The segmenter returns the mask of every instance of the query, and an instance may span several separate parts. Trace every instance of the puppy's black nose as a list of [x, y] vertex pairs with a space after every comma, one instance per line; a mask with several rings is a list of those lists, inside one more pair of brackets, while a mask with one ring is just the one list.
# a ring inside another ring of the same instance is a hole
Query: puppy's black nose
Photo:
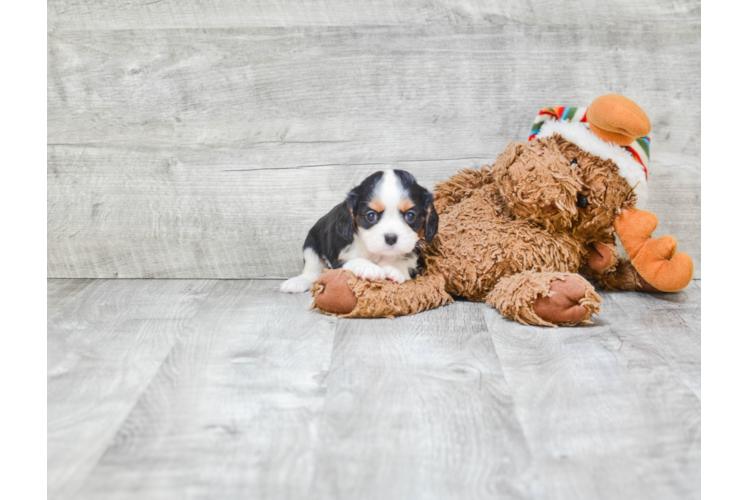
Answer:
[[384, 239], [387, 244], [391, 246], [395, 244], [397, 241], [397, 235], [393, 234], [384, 234]]

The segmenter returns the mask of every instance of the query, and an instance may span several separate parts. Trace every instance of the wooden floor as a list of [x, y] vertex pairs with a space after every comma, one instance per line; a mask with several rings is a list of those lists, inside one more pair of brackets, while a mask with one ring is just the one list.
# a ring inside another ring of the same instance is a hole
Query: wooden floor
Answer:
[[681, 499], [700, 498], [700, 281], [677, 294], [603, 293], [603, 313], [592, 326], [560, 329], [527, 327], [505, 320], [486, 305], [460, 302], [430, 312], [394, 320], [340, 320], [307, 311], [309, 296], [279, 294], [276, 280], [115, 280], [53, 279], [48, 281], [48, 490], [50, 499], [255, 499], [423, 499], [427, 498], [590, 499]]

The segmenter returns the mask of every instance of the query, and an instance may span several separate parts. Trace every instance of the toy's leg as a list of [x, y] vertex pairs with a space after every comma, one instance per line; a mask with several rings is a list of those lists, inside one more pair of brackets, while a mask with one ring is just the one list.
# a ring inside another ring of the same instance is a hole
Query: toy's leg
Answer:
[[589, 268], [584, 268], [584, 274], [588, 275], [597, 281], [607, 290], [643, 291], [650, 292], [656, 292], [660, 291], [648, 283], [637, 271], [629, 259], [619, 261], [617, 267], [613, 270], [605, 272], [598, 272]]
[[311, 291], [314, 301], [312, 308], [317, 308], [323, 313], [345, 317], [391, 317], [413, 314], [440, 306], [453, 299], [445, 290], [444, 278], [440, 275], [420, 276], [400, 284], [389, 281], [370, 281], [359, 279], [349, 271], [339, 269], [325, 272], [312, 286]]
[[611, 234], [604, 237], [599, 241], [592, 242], [586, 245], [588, 256], [586, 264], [592, 271], [600, 273], [605, 273], [614, 269], [618, 262], [618, 257], [615, 242], [615, 236]]
[[590, 283], [577, 274], [554, 272], [538, 272], [526, 271], [521, 273], [502, 278], [486, 298], [486, 302], [497, 308], [504, 316], [524, 324], [551, 326], [563, 325], [568, 326], [584, 323], [588, 323], [592, 314], [599, 314], [600, 298]]

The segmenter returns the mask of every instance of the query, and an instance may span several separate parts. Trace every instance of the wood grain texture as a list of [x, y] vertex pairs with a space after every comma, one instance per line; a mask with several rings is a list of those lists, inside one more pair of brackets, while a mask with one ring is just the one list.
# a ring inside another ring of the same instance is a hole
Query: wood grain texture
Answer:
[[54, 280], [48, 284], [48, 327], [47, 350], [48, 377], [47, 392], [47, 430], [48, 492], [51, 499], [72, 499], [98, 461], [164, 360], [176, 340], [214, 283], [207, 281], [150, 281]]
[[[202, 276], [214, 278], [239, 277], [277, 278], [294, 276], [301, 271], [300, 249], [308, 230], [325, 211], [343, 200], [347, 191], [369, 174], [385, 167], [409, 170], [428, 188], [462, 168], [478, 168], [493, 158], [347, 165], [324, 165], [312, 168], [244, 170], [241, 166], [242, 151], [215, 152], [175, 151], [129, 152], [113, 148], [88, 148], [82, 153], [76, 148], [58, 146], [50, 148], [49, 163], [54, 166], [48, 184], [48, 276], [162, 277], [183, 278]], [[661, 219], [655, 236], [670, 234], [677, 238], [680, 250], [691, 254], [695, 262], [697, 279], [700, 275], [700, 171], [698, 158], [668, 154], [652, 165], [649, 209]], [[295, 198], [289, 199], [289, 193], [304, 193]]]
[[592, 326], [551, 332], [502, 320], [491, 308], [484, 311], [524, 431], [547, 498], [560, 499], [598, 498], [615, 499], [687, 499], [700, 497], [700, 442], [701, 436], [700, 369], [700, 290], [693, 284], [678, 294], [603, 293], [603, 310]]
[[[654, 150], [699, 153], [700, 123], [700, 27], [696, 25], [644, 23], [633, 26], [590, 26], [582, 31], [575, 27], [523, 25], [492, 28], [466, 27], [398, 27], [213, 30], [186, 29], [131, 31], [50, 32], [48, 44], [48, 140], [49, 144], [156, 146], [237, 146], [245, 148], [261, 143], [280, 145], [340, 141], [362, 160], [393, 161], [492, 155], [508, 140], [526, 139], [535, 116], [542, 107], [554, 104], [587, 105], [595, 97], [614, 90], [632, 97], [652, 116]], [[303, 164], [326, 164], [308, 153]], [[565, 63], [571, 66], [562, 71], [552, 69]]]
[[310, 297], [278, 293], [279, 281], [48, 280], [48, 439], [49, 499], [175, 499], [179, 498], [264, 499], [435, 498], [651, 499], [698, 499], [700, 483], [700, 282], [676, 294], [603, 293], [603, 314], [587, 327], [553, 329], [523, 326], [504, 319], [488, 305], [461, 302], [414, 316], [389, 320], [341, 320], [306, 311]]
[[634, 24], [643, 21], [679, 21], [695, 23], [700, 22], [700, 2], [694, 0], [670, 2], [658, 2], [638, 0], [609, 0], [605, 2], [579, 1], [557, 2], [550, 0], [534, 0], [530, 2], [504, 2], [453, 0], [442, 0], [403, 2], [380, 0], [357, 2], [346, 0], [327, 0], [322, 4], [308, 0], [271, 2], [256, 0], [217, 0], [196, 2], [143, 0], [124, 3], [113, 0], [104, 1], [84, 0], [53, 0], [48, 3], [48, 29], [53, 30], [174, 28], [196, 27], [203, 28], [293, 26], [359, 26], [388, 25], [407, 26], [427, 24], [470, 25], [545, 24], [585, 25], [594, 22], [605, 24]]
[[330, 362], [335, 322], [333, 318], [305, 311], [312, 299], [307, 295], [289, 295], [278, 292], [279, 281], [219, 281], [128, 417], [76, 498], [107, 499], [232, 498], [305, 498], [314, 470], [315, 457], [313, 450], [318, 433], [317, 420], [325, 398], [325, 378]]
[[310, 498], [407, 499], [448, 498], [538, 498], [537, 478], [522, 430], [516, 417], [510, 390], [505, 381], [479, 304], [462, 303], [396, 320], [343, 320], [338, 323], [330, 370], [326, 380], [327, 394], [320, 424], [320, 445], [316, 455], [319, 462]]
[[[693, 257], [700, 277], [700, 29], [686, 4], [656, 6], [651, 9], [672, 10], [667, 22], [595, 24], [588, 26], [501, 24], [497, 26], [452, 24], [393, 26], [264, 28], [53, 31], [49, 34], [48, 85], [48, 275], [54, 277], [197, 277], [214, 278], [287, 277], [300, 271], [299, 247], [309, 227], [369, 172], [393, 166], [411, 171], [427, 186], [459, 170], [489, 162], [512, 140], [525, 139], [533, 117], [541, 107], [553, 104], [585, 105], [599, 94], [619, 91], [637, 100], [653, 121], [652, 209], [660, 216], [662, 234], [671, 233]], [[113, 9], [114, 18], [132, 8]]]

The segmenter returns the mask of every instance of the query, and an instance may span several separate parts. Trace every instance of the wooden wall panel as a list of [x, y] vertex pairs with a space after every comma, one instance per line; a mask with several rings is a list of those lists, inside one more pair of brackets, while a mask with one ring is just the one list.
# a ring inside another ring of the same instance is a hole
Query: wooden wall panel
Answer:
[[[300, 245], [309, 227], [369, 172], [394, 167], [412, 171], [427, 187], [459, 170], [488, 163], [512, 140], [525, 139], [534, 115], [545, 105], [585, 105], [598, 95], [616, 91], [636, 99], [652, 118], [651, 208], [661, 218], [660, 234], [671, 233], [693, 257], [700, 277], [700, 30], [692, 7], [653, 5], [644, 24], [625, 24], [625, 14], [594, 24], [597, 6], [590, 11], [586, 26], [521, 24], [524, 14], [505, 15], [513, 23], [490, 25], [483, 5], [458, 7], [481, 22], [441, 21], [399, 26], [375, 15], [370, 26], [358, 26], [341, 12], [335, 22], [317, 17], [289, 28], [281, 18], [275, 27], [214, 27], [220, 16], [208, 14], [210, 4], [176, 7], [173, 18], [161, 11], [136, 30], [134, 7], [92, 6], [88, 15], [72, 16], [83, 4], [50, 3], [48, 71], [48, 276], [53, 277], [140, 277], [263, 278], [291, 276], [300, 270]], [[199, 10], [208, 29], [185, 29]], [[106, 8], [111, 20], [102, 22]]]
[[696, 0], [657, 2], [649, 0], [572, 0], [561, 2], [550, 0], [503, 2], [480, 0], [419, 0], [406, 2], [395, 0], [326, 0], [322, 2], [312, 0], [286, 1], [242, 0], [204, 0], [189, 2], [181, 0], [138, 0], [125, 3], [115, 0], [49, 0], [48, 5], [48, 29], [55, 30], [199, 28], [284, 27], [309, 26], [403, 26], [443, 24], [452, 25], [552, 24], [578, 26], [583, 25], [630, 25], [644, 22], [676, 21], [687, 23], [700, 23], [700, 2]]

